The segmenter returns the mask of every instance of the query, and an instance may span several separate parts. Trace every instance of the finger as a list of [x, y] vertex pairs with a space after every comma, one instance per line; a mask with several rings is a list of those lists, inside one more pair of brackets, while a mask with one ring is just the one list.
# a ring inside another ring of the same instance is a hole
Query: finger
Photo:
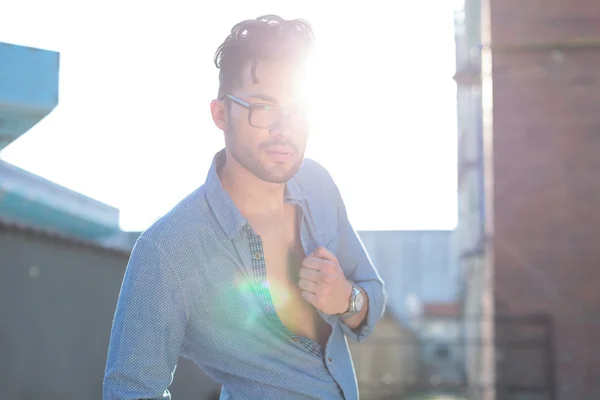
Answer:
[[337, 264], [338, 262], [337, 257], [331, 252], [324, 247], [323, 246], [319, 246], [315, 251], [313, 254], [313, 256], [318, 258], [332, 262]]
[[318, 270], [306, 268], [301, 268], [299, 272], [299, 277], [306, 280], [319, 283], [321, 279], [321, 274]]
[[333, 263], [333, 262], [319, 258], [318, 258], [310, 256], [303, 260], [302, 265], [303, 267], [315, 270], [320, 270], [328, 268], [336, 264]]
[[316, 293], [318, 284], [312, 281], [311, 281], [304, 279], [300, 279], [298, 284], [299, 288], [305, 291], [313, 293]]
[[307, 291], [301, 291], [301, 295], [305, 301], [306, 301], [316, 307], [316, 304], [317, 298], [315, 294]]

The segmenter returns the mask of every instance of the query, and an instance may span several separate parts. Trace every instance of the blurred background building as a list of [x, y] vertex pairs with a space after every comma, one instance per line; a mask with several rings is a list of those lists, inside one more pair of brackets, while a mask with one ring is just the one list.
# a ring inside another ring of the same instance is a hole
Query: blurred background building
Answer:
[[598, 104], [600, 100], [600, 2], [467, 0], [463, 11], [456, 13], [458, 123], [459, 145], [459, 220], [457, 236], [461, 281], [460, 297], [467, 372], [471, 398], [500, 399], [600, 399], [600, 358], [594, 348], [594, 340], [600, 333], [597, 317], [600, 304], [600, 291], [595, 287], [600, 279], [600, 248], [596, 233], [600, 225], [600, 141]]

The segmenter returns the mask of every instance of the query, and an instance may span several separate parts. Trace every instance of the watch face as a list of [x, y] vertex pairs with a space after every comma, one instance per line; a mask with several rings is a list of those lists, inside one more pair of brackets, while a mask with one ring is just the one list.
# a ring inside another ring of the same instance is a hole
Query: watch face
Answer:
[[362, 292], [359, 292], [356, 297], [355, 300], [355, 310], [359, 313], [362, 309], [364, 305], [364, 298]]

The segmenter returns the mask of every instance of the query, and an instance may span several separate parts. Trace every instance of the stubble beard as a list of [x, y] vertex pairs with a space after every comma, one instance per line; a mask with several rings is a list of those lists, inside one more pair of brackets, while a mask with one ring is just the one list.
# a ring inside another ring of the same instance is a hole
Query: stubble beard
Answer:
[[240, 144], [237, 140], [235, 130], [231, 128], [225, 132], [225, 142], [230, 154], [235, 161], [259, 179], [270, 183], [281, 184], [286, 183], [296, 174], [300, 167], [303, 159], [303, 154], [299, 154], [296, 149], [296, 154], [297, 158], [294, 164], [290, 167], [276, 164], [272, 166], [267, 166], [261, 163], [255, 152], [251, 149]]

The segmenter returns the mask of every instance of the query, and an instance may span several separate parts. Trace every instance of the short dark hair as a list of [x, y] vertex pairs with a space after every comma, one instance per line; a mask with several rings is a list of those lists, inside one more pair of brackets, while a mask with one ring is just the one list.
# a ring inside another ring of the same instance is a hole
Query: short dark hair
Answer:
[[241, 71], [251, 63], [251, 71], [253, 82], [258, 83], [255, 71], [257, 61], [272, 60], [284, 60], [294, 62], [301, 62], [308, 56], [313, 45], [314, 37], [312, 26], [306, 20], [300, 19], [286, 20], [276, 15], [270, 14], [251, 20], [246, 20], [238, 23], [232, 28], [231, 33], [218, 48], [215, 54], [214, 61], [216, 66], [219, 70], [219, 88], [218, 97], [221, 98], [240, 85], [242, 81]]

